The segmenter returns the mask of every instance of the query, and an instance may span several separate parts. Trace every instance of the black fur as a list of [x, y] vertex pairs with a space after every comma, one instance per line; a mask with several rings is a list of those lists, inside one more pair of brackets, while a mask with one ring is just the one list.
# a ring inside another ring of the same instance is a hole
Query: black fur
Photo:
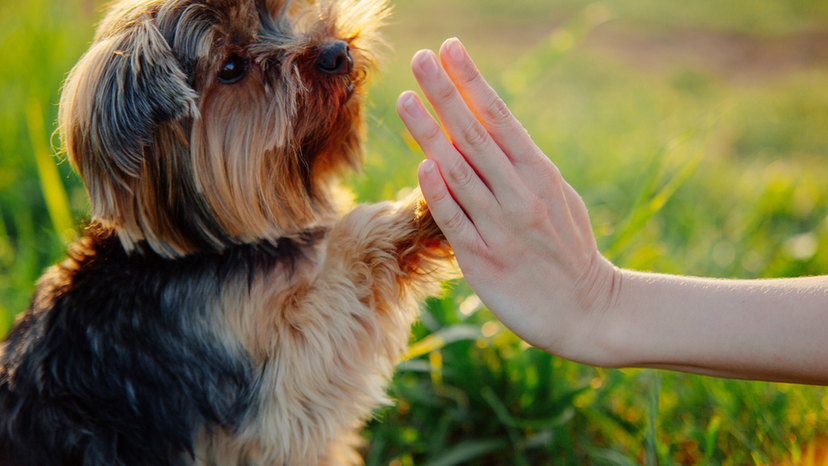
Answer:
[[317, 230], [295, 240], [283, 240], [276, 244], [241, 245], [219, 254], [194, 254], [175, 260], [164, 259], [145, 247], [144, 253], [127, 255], [114, 233], [92, 226], [70, 250], [70, 256], [40, 282], [30, 309], [20, 318], [0, 348], [0, 465], [42, 466], [49, 465], [171, 465], [191, 463], [195, 432], [200, 428], [233, 430], [252, 407], [259, 372], [241, 348], [224, 345], [212, 332], [218, 323], [209, 303], [218, 301], [218, 294], [226, 280], [280, 267], [291, 268], [305, 257], [303, 252], [324, 233]]

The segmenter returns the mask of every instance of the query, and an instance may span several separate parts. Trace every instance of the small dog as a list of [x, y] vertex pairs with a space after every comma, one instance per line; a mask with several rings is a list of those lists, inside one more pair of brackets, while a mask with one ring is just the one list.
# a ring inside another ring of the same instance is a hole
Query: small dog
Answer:
[[121, 0], [110, 7], [90, 48], [67, 77], [60, 100], [59, 125], [65, 153], [83, 179], [90, 198], [91, 221], [65, 259], [40, 278], [32, 303], [0, 346], [0, 465], [359, 465], [357, 429], [376, 406], [386, 401], [385, 388], [407, 339], [421, 299], [438, 291], [452, 253], [419, 195], [397, 204], [360, 205], [347, 213], [336, 185], [342, 172], [360, 167], [363, 126], [361, 111], [368, 73], [374, 69], [381, 43], [377, 30], [388, 14], [383, 0]]

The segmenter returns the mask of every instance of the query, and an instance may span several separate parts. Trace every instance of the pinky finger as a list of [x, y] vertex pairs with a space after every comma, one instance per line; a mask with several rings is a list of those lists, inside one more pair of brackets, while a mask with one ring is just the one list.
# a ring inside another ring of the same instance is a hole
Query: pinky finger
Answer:
[[418, 176], [421, 190], [434, 220], [441, 229], [449, 243], [456, 252], [462, 249], [478, 249], [484, 242], [475, 225], [452, 197], [436, 163], [432, 160], [427, 159], [421, 163], [418, 172]]

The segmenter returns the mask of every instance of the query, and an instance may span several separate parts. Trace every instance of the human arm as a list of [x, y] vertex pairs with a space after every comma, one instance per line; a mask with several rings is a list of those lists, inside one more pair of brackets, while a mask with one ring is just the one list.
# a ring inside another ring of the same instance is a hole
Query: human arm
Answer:
[[656, 367], [727, 377], [809, 383], [828, 383], [828, 277], [762, 281], [712, 280], [641, 273], [617, 269], [599, 254], [584, 202], [486, 83], [457, 39], [451, 39], [441, 47], [439, 60], [429, 51], [419, 51], [412, 62], [412, 70], [446, 130], [430, 117], [415, 94], [406, 91], [398, 101], [398, 113], [427, 156], [419, 171], [420, 185], [434, 217], [451, 243], [464, 276], [481, 299], [505, 325], [530, 344], [570, 360], [605, 367]]
[[611, 351], [617, 353], [622, 366], [661, 368], [722, 377], [810, 384], [828, 384], [828, 276], [764, 280], [721, 280], [624, 271], [612, 326], [606, 327], [604, 335]]

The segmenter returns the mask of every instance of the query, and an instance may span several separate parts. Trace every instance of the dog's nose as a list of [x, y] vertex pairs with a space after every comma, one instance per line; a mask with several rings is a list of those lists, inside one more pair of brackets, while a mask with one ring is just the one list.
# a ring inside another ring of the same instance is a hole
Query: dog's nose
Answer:
[[339, 40], [322, 45], [317, 63], [317, 68], [322, 72], [335, 75], [341, 75], [351, 73], [353, 66], [353, 59], [350, 53], [348, 43], [342, 40]]

